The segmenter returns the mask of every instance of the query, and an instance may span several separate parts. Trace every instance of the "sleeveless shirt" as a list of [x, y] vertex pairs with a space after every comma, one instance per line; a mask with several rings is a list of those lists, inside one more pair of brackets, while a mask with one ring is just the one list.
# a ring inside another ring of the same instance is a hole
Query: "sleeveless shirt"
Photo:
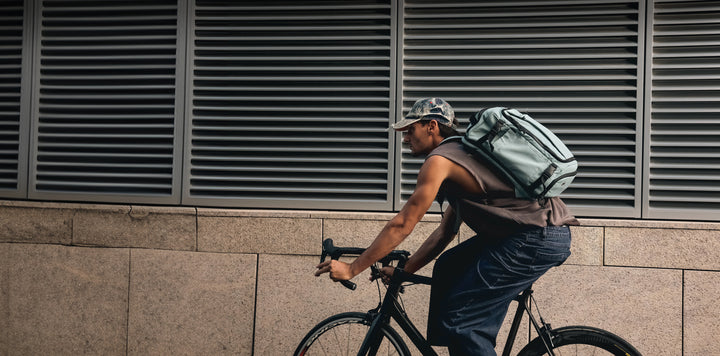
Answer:
[[541, 205], [538, 201], [516, 198], [512, 184], [489, 164], [467, 152], [459, 142], [448, 142], [442, 144], [433, 150], [428, 156], [438, 155], [446, 158], [466, 169], [476, 180], [482, 189], [484, 193], [474, 194], [463, 191], [457, 184], [447, 179], [440, 189], [439, 196], [446, 198], [464, 221], [474, 232], [481, 236], [494, 239], [506, 237], [515, 232], [532, 227], [537, 227], [571, 225], [579, 225], [578, 221], [570, 213], [568, 208], [559, 197], [548, 198]]

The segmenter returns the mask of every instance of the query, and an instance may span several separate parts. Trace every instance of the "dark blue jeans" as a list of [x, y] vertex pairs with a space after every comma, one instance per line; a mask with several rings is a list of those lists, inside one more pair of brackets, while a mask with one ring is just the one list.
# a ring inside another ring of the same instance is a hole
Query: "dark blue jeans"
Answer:
[[451, 355], [496, 355], [494, 350], [498, 332], [506, 315], [510, 303], [520, 292], [529, 287], [541, 276], [552, 267], [560, 265], [569, 257], [571, 236], [569, 228], [552, 226], [542, 228], [536, 227], [521, 231], [496, 243], [489, 243], [478, 235], [443, 253], [436, 262], [433, 272], [433, 279], [428, 327], [428, 340], [435, 345], [447, 345]]

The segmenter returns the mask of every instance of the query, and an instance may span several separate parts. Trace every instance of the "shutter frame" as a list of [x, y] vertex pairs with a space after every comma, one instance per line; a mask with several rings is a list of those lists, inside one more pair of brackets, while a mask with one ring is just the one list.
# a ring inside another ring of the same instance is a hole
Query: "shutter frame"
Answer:
[[180, 203], [180, 186], [184, 79], [177, 69], [181, 68], [184, 33], [179, 20], [185, 2], [117, 3], [94, 1], [77, 4], [44, 0], [38, 2], [38, 13], [35, 27], [34, 92], [29, 190], [29, 197], [33, 199], [133, 203], [176, 204]]
[[341, 1], [312, 5], [295, 3], [291, 6], [230, 4], [223, 6], [196, 1], [190, 12], [191, 23], [188, 78], [192, 78], [187, 108], [189, 123], [185, 134], [190, 145], [186, 148], [183, 197], [183, 204], [262, 208], [294, 208], [356, 210], [386, 210], [391, 208], [392, 160], [392, 136], [387, 129], [393, 115], [395, 39], [392, 34], [394, 1], [368, 1], [350, 3]]
[[28, 118], [30, 81], [21, 78], [29, 78], [31, 58], [30, 40], [32, 20], [32, 8], [26, 0], [5, 1], [0, 6], [0, 17], [2, 17], [0, 33], [0, 66], [0, 197], [7, 198], [27, 198], [27, 169], [29, 122]]
[[[644, 27], [642, 23], [644, 2], [619, 0], [599, 3], [592, 1], [529, 3], [455, 1], [450, 4], [404, 1], [402, 103], [398, 110], [405, 113], [416, 99], [429, 96], [442, 97], [453, 106], [462, 126], [466, 125], [471, 114], [487, 106], [513, 107], [529, 114], [553, 130], [577, 156], [580, 166], [578, 176], [562, 197], [577, 215], [590, 216], [641, 217], [641, 172], [642, 112], [643, 72]], [[397, 210], [406, 201], [412, 191], [421, 160], [409, 157], [406, 150], [402, 150], [398, 170]], [[594, 17], [582, 16], [591, 12]]]
[[720, 10], [716, 3], [707, 1], [683, 2], [654, 0], [648, 12], [648, 38], [647, 51], [651, 58], [647, 61], [648, 87], [646, 118], [645, 171], [643, 176], [644, 196], [643, 204], [644, 218], [657, 219], [716, 220], [720, 202], [720, 147], [718, 140], [720, 136], [720, 104], [720, 67], [717, 63], [720, 58], [720, 46], [716, 45], [720, 37]]

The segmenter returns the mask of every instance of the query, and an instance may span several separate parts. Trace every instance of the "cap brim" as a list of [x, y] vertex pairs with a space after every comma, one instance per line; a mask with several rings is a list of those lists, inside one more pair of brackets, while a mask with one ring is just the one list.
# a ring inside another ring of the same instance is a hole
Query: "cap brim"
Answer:
[[410, 125], [421, 120], [422, 119], [417, 117], [413, 117], [411, 118], [406, 118], [396, 123], [391, 126], [395, 131], [403, 131], [408, 129]]

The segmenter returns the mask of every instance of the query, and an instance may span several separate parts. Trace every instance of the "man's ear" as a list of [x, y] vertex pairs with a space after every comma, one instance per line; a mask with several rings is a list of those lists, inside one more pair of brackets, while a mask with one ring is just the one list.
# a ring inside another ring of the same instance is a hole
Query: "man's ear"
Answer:
[[430, 120], [427, 126], [428, 130], [428, 134], [429, 133], [433, 132], [436, 128], [439, 129], [438, 124], [439, 123], [435, 120]]

